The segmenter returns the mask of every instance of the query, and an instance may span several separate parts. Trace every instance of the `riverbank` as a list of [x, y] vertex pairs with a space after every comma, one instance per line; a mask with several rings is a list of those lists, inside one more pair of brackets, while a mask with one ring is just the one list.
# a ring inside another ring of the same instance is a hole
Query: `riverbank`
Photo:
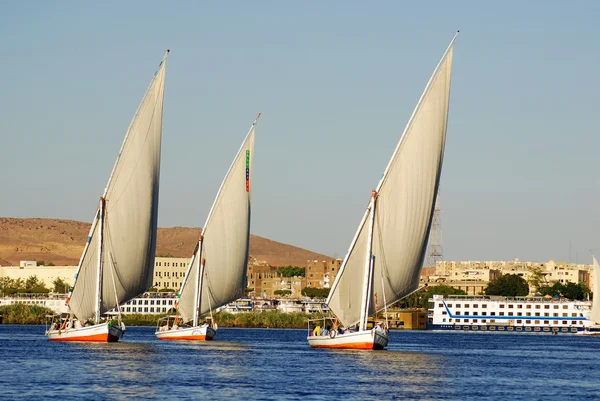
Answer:
[[[286, 313], [278, 311], [268, 311], [266, 312], [246, 312], [233, 314], [225, 312], [214, 313], [214, 317], [215, 321], [219, 327], [254, 328], [306, 328], [308, 320], [322, 317], [322, 315], [309, 314], [303, 313]], [[132, 314], [128, 315], [123, 315], [123, 321], [128, 326], [155, 326], [158, 320], [167, 315], [155, 315]]]
[[55, 314], [51, 309], [37, 305], [14, 304], [12, 305], [0, 306], [0, 317], [1, 315], [0, 324], [45, 324], [47, 314]]
[[[233, 314], [225, 312], [214, 313], [214, 318], [219, 327], [254, 328], [306, 328], [308, 319], [313, 319], [322, 317], [322, 315], [299, 313], [286, 313], [278, 311], [269, 311], [265, 312], [247, 312]], [[53, 314], [53, 311], [47, 308], [35, 305], [16, 304], [0, 307], [0, 316], [2, 316], [2, 324], [46, 324], [45, 316], [49, 314]], [[121, 316], [126, 326], [156, 326], [158, 320], [167, 314], [149, 314], [125, 314]]]

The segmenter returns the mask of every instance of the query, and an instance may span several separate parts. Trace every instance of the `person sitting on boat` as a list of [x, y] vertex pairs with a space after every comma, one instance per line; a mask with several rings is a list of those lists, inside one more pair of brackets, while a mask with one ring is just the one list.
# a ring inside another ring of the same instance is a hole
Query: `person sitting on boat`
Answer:
[[320, 327], [318, 324], [314, 329], [312, 333], [313, 336], [320, 336], [320, 331], [321, 333]]
[[345, 331], [343, 326], [340, 325], [337, 329], [338, 334], [344, 334]]
[[329, 333], [329, 331], [327, 327], [324, 327], [320, 334], [322, 336], [327, 336]]
[[384, 333], [383, 332], [385, 331], [382, 326], [381, 323], [382, 322], [377, 322], [375, 327], [374, 330], [377, 331]]
[[177, 323], [178, 322], [174, 322], [172, 328], [171, 326], [171, 330], [175, 330], [179, 329], [179, 327]]
[[79, 320], [75, 320], [74, 325], [75, 329], [78, 329], [82, 327], [81, 322]]

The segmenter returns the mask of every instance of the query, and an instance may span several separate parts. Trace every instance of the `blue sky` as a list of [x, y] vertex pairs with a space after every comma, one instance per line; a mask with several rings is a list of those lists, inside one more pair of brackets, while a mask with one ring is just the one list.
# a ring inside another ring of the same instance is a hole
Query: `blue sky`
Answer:
[[444, 256], [446, 260], [551, 259], [589, 262], [589, 248], [600, 254], [600, 192], [597, 156], [600, 143], [598, 125], [600, 82], [597, 71], [600, 64], [600, 3], [592, 1], [422, 2], [247, 1], [211, 2], [62, 2], [0, 1], [0, 35], [4, 59], [0, 65], [0, 215], [11, 217], [47, 217], [91, 221], [129, 122], [164, 51], [169, 47], [164, 115], [159, 222], [161, 227], [202, 225], [225, 172], [257, 112], [263, 112], [256, 135], [252, 233], [343, 258], [374, 188], [430, 75], [457, 28], [461, 30], [455, 46], [450, 115], [441, 189]]

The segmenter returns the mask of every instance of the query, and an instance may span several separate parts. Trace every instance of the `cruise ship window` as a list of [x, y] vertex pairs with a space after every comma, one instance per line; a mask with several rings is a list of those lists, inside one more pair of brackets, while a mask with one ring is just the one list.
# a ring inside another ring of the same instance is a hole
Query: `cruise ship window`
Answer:
[[568, 315], [568, 313], [563, 313], [563, 317], [567, 317]]
[[536, 311], [535, 316], [540, 316], [540, 314], [541, 313], [537, 312]]
[[568, 306], [567, 305], [563, 305], [563, 309], [568, 309]]
[[508, 316], [513, 316], [513, 312], [508, 312]]
[[559, 322], [555, 320], [554, 323], [555, 325], [559, 324]]
[[522, 309], [523, 304], [522, 306], [522, 304], [518, 304], [517, 307], [518, 309]]
[[539, 320], [535, 320], [535, 324], [539, 324], [541, 322]]
[[482, 304], [482, 308], [487, 308], [487, 304]]
[[495, 312], [491, 312], [491, 316], [495, 316], [497, 314]]
[[554, 318], [555, 317], [558, 317], [560, 315], [557, 313], [553, 313]]
[[473, 319], [472, 321], [473, 323], [477, 323], [477, 319]]
[[460, 304], [456, 304], [456, 308], [460, 308], [462, 306]]
[[563, 326], [564, 325], [568, 324], [567, 323], [566, 319], [565, 321], [562, 321]]
[[509, 304], [508, 307], [508, 308], [512, 308], [511, 309], [515, 306], [513, 304]]
[[450, 308], [452, 308], [452, 304], [448, 304], [446, 305]]
[[546, 309], [549, 309], [550, 307], [550, 305], [544, 305], [545, 310]]
[[577, 317], [577, 313], [572, 313], [572, 317]]
[[526, 307], [527, 309], [531, 309], [531, 305], [529, 304], [527, 304]]
[[559, 309], [558, 305], [554, 305], [554, 309]]
[[535, 307], [536, 309], [540, 309], [540, 305], [536, 305]]
[[531, 320], [526, 320], [526, 324], [530, 324], [531, 322]]
[[442, 311], [442, 315], [447, 315], [447, 312], [446, 311]]
[[549, 313], [544, 313], [544, 316], [547, 317], [549, 316]]
[[474, 308], [478, 308], [478, 304], [473, 304], [472, 307]]
[[504, 316], [504, 312], [499, 312], [499, 316]]
[[526, 315], [527, 316], [531, 316], [531, 312], [527, 312]]
[[506, 306], [504, 304], [500, 304], [499, 307], [499, 308], [503, 308]]
[[522, 312], [517, 312], [517, 316], [522, 316]]
[[521, 324], [522, 322], [522, 320], [517, 320], [517, 322], [516, 320], [517, 324]]
[[482, 323], [486, 323], [486, 319], [482, 319], [482, 321], [481, 319]]
[[483, 311], [485, 312], [482, 312], [483, 317], [484, 316], [487, 315], [487, 312]]
[[438, 307], [442, 308], [443, 306], [443, 304], [438, 304]]

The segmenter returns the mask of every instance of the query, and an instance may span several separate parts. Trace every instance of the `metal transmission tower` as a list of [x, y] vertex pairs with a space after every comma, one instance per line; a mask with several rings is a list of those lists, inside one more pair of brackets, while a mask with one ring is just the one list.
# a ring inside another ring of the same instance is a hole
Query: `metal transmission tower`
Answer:
[[441, 229], [441, 211], [439, 205], [439, 193], [436, 202], [432, 222], [430, 233], [429, 242], [428, 258], [427, 261], [429, 266], [435, 267], [437, 262], [443, 260], [442, 230]]

